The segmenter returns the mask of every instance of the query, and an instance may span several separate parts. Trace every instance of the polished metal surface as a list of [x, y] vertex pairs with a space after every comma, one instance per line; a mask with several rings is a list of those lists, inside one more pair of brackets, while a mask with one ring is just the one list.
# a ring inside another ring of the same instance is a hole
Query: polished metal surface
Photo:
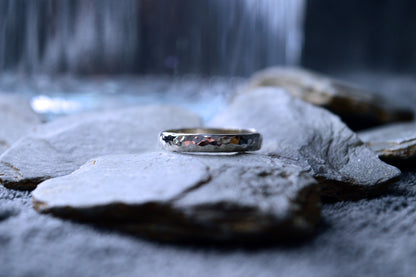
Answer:
[[229, 129], [207, 128], [189, 128], [185, 129], [181, 129], [167, 130], [160, 133], [160, 142], [164, 149], [177, 152], [236, 152], [255, 151], [260, 149], [262, 144], [262, 136], [254, 130], [248, 129]]

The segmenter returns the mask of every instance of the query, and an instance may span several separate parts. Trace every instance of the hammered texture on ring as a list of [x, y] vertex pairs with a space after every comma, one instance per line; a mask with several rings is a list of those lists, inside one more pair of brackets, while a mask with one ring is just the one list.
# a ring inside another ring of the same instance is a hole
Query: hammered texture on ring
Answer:
[[185, 129], [177, 129], [167, 130], [160, 133], [160, 144], [167, 150], [178, 152], [236, 152], [255, 151], [260, 149], [262, 144], [262, 136], [254, 130], [248, 129], [229, 129], [207, 128], [189, 128]]

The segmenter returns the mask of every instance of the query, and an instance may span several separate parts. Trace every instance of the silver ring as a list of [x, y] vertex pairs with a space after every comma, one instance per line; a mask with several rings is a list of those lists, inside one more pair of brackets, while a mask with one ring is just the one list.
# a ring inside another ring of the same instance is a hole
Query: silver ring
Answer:
[[185, 129], [177, 129], [167, 130], [160, 133], [160, 142], [164, 148], [164, 149], [177, 152], [236, 152], [255, 151], [260, 149], [262, 144], [262, 135], [251, 129], [229, 129], [207, 128], [187, 128]]

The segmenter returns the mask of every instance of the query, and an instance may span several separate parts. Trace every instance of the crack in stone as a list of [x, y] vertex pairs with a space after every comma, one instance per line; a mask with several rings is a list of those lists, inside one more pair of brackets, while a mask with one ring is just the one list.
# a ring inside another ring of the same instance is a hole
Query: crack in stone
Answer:
[[1, 161], [0, 163], [10, 168], [16, 172], [22, 179], [23, 177], [23, 176], [20, 170], [21, 169], [19, 169], [15, 167], [11, 164], [7, 162]]
[[58, 148], [54, 145], [46, 138], [36, 138], [40, 141], [44, 143], [51, 149], [57, 153], [62, 153], [63, 151], [63, 150]]
[[178, 201], [183, 198], [189, 193], [193, 191], [198, 189], [212, 181], [212, 177], [209, 173], [208, 176], [204, 179], [199, 182], [193, 186], [189, 187], [191, 188], [186, 189], [180, 193], [176, 196], [172, 198], [169, 202], [173, 203], [174, 202]]

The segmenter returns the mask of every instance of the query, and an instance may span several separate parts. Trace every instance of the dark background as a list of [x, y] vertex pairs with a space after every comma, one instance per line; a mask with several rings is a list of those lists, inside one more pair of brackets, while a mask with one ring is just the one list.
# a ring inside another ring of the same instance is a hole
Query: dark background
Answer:
[[326, 71], [337, 69], [361, 69], [403, 72], [411, 72], [416, 69], [416, 0], [350, 0], [346, 1], [326, 0], [308, 0], [305, 24], [305, 42], [302, 61], [304, 66], [319, 70]]

